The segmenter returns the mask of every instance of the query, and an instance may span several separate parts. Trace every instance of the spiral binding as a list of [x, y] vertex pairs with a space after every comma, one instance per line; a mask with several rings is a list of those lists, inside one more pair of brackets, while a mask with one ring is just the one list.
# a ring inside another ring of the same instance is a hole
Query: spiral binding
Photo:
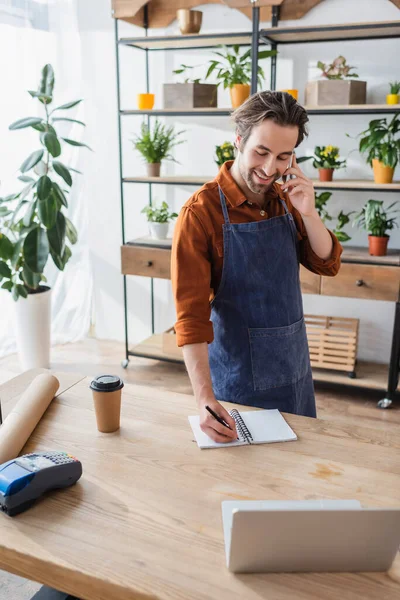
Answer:
[[237, 409], [231, 409], [230, 414], [235, 421], [239, 435], [243, 440], [250, 444], [253, 442], [253, 438], [242, 417]]

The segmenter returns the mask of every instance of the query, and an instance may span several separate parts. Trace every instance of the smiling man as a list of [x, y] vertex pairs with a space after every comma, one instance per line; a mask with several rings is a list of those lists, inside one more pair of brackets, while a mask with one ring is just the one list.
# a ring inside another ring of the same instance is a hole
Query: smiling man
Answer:
[[[335, 276], [339, 269], [342, 249], [335, 236], [325, 228], [315, 207], [315, 195], [312, 181], [306, 177], [297, 164], [294, 151], [307, 134], [306, 125], [308, 118], [305, 110], [289, 94], [281, 92], [262, 92], [252, 96], [232, 114], [236, 129], [236, 160], [223, 164], [216, 178], [199, 189], [183, 207], [176, 224], [172, 254], [172, 279], [177, 313], [176, 332], [178, 345], [183, 347], [184, 358], [200, 413], [201, 428], [216, 442], [226, 442], [237, 436], [234, 421], [219, 400], [316, 417], [315, 401], [299, 278], [299, 262], [311, 271], [326, 276]], [[205, 407], [212, 409], [225, 424], [219, 422]], [[283, 176], [284, 184], [276, 183]]]

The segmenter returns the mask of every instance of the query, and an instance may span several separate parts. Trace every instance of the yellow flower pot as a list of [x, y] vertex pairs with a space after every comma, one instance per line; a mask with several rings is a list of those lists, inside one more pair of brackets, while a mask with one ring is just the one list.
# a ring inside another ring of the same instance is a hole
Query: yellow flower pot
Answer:
[[394, 168], [387, 166], [382, 163], [377, 159], [372, 159], [372, 163], [375, 183], [383, 184], [392, 183], [393, 178], [394, 174]]
[[152, 109], [154, 105], [155, 95], [150, 93], [142, 93], [137, 95], [137, 105], [139, 110], [148, 110]]
[[298, 90], [296, 89], [283, 89], [280, 91], [285, 92], [286, 92], [294, 97], [297, 102], [298, 98]]
[[398, 104], [399, 102], [399, 95], [397, 94], [388, 94], [386, 97], [386, 103], [390, 105]]
[[237, 108], [246, 101], [250, 94], [250, 85], [246, 84], [234, 84], [232, 88], [230, 88], [231, 103], [233, 108]]

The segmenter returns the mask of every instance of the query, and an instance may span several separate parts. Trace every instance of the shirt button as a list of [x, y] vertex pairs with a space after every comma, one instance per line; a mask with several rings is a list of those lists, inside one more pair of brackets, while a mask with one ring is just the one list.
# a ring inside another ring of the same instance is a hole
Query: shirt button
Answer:
[[260, 213], [261, 216], [266, 216], [266, 212], [263, 210], [261, 210]]

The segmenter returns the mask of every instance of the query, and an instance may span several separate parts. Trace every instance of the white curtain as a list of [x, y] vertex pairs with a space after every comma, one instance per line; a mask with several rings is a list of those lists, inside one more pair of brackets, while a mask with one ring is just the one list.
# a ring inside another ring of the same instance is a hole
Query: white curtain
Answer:
[[[17, 119], [28, 116], [42, 116], [40, 103], [30, 97], [26, 90], [37, 89], [42, 67], [49, 62], [55, 70], [54, 107], [82, 97], [83, 84], [81, 70], [81, 43], [78, 24], [77, 5], [78, 0], [0, 0], [0, 197], [18, 191], [22, 185], [17, 179], [19, 167], [27, 156], [38, 147], [38, 132], [30, 128], [10, 132], [7, 127]], [[52, 344], [75, 341], [85, 336], [90, 326], [92, 294], [92, 278], [90, 264], [88, 240], [88, 218], [84, 175], [73, 174], [74, 181], [69, 198], [68, 216], [78, 231], [78, 243], [72, 247], [72, 256], [63, 272], [57, 271], [50, 257], [46, 267], [45, 274], [52, 289]], [[0, 289], [0, 356], [16, 351], [14, 332], [14, 302], [8, 292]], [[83, 153], [89, 150], [64, 144], [61, 160], [64, 164], [79, 170]], [[61, 123], [57, 129], [64, 137], [87, 142], [86, 129], [77, 124]], [[75, 108], [65, 111], [65, 115], [85, 122], [85, 101]]]

